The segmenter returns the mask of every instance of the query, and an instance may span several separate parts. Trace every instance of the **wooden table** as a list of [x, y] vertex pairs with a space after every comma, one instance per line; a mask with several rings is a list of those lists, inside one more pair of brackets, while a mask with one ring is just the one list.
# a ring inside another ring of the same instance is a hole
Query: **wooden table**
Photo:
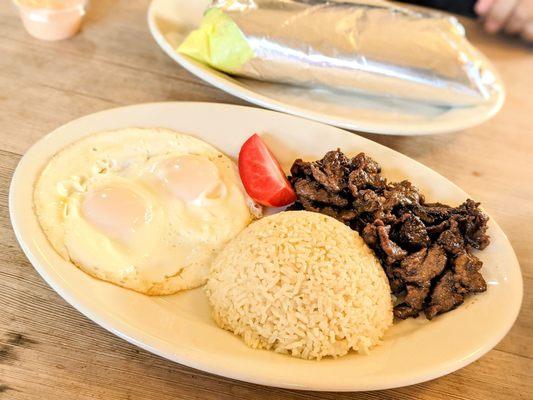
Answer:
[[89, 113], [126, 104], [171, 100], [206, 101], [246, 104], [202, 82], [179, 67], [157, 47], [149, 34], [146, 22], [147, 0], [94, 0], [84, 31], [72, 40], [56, 43], [39, 42], [26, 34], [10, 2], [0, 1], [0, 399], [178, 399], [302, 399], [306, 398], [345, 399], [533, 399], [533, 173], [533, 52], [516, 41], [486, 35], [472, 22], [467, 23], [469, 37], [498, 67], [507, 86], [508, 96], [503, 110], [492, 120], [480, 126], [457, 133], [426, 137], [389, 137], [374, 135], [363, 135], [397, 150], [429, 166], [464, 188], [494, 216], [508, 235], [521, 263], [525, 285], [525, 299], [518, 320], [506, 338], [480, 360], [446, 377], [414, 386], [379, 392], [334, 394], [289, 391], [233, 381], [184, 367], [148, 353], [118, 338], [85, 318], [48, 287], [25, 258], [14, 237], [8, 217], [8, 187], [13, 170], [26, 149], [45, 134], [62, 124]]

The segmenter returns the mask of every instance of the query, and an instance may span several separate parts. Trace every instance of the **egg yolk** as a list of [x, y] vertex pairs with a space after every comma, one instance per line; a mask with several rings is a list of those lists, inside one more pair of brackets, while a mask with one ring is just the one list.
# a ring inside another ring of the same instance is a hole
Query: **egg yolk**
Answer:
[[194, 201], [202, 195], [212, 198], [217, 196], [221, 183], [218, 170], [215, 164], [208, 159], [204, 157], [196, 155], [185, 155], [169, 159], [157, 164], [153, 172], [164, 185], [170, 193], [186, 202]]
[[84, 218], [107, 236], [113, 239], [117, 239], [126, 243], [130, 242], [137, 229], [150, 220], [150, 210], [144, 199], [138, 194], [130, 189], [122, 187], [109, 187], [89, 192], [84, 197], [81, 207], [81, 211]]

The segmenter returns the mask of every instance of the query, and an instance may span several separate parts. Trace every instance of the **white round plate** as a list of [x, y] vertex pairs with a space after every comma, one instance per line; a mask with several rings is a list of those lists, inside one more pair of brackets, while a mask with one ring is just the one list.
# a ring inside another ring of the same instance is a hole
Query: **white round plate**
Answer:
[[148, 22], [152, 35], [160, 47], [174, 60], [184, 68], [201, 79], [222, 90], [259, 106], [296, 115], [343, 128], [374, 133], [394, 135], [408, 135], [435, 134], [456, 131], [477, 125], [487, 120], [497, 113], [503, 104], [505, 95], [503, 90], [488, 104], [473, 107], [459, 108], [439, 107], [405, 100], [369, 97], [361, 95], [344, 94], [294, 87], [287, 85], [263, 82], [229, 76], [179, 53], [175, 50], [190, 31], [197, 27], [210, 0], [153, 0], [148, 11]]
[[267, 351], [248, 348], [239, 338], [217, 327], [210, 317], [210, 310], [202, 288], [162, 297], [149, 297], [90, 277], [56, 254], [44, 235], [32, 210], [33, 186], [40, 172], [51, 156], [69, 144], [93, 132], [130, 127], [164, 127], [192, 135], [212, 144], [231, 157], [236, 158], [241, 144], [254, 132], [260, 133], [286, 170], [295, 158], [314, 159], [321, 158], [325, 152], [337, 147], [350, 154], [364, 151], [380, 162], [387, 177], [394, 180], [411, 179], [430, 199], [459, 204], [468, 197], [466, 193], [432, 170], [390, 149], [340, 129], [285, 114], [254, 108], [205, 103], [155, 103], [118, 108], [90, 115], [64, 125], [37, 142], [22, 159], [16, 170], [11, 184], [9, 201], [12, 224], [20, 245], [35, 268], [54, 290], [83, 314], [105, 328], [126, 340], [156, 354], [182, 364], [223, 376], [261, 384], [294, 389], [348, 391], [383, 389], [413, 384], [441, 376], [464, 366], [480, 357], [498, 343], [510, 329], [519, 311], [522, 295], [522, 279], [519, 266], [511, 245], [498, 225], [491, 218], [489, 230], [492, 240], [491, 245], [478, 255], [484, 263], [482, 272], [488, 284], [487, 292], [469, 298], [464, 305], [429, 322], [422, 317], [396, 323], [386, 334], [383, 344], [367, 355], [350, 354], [341, 358], [309, 361]]

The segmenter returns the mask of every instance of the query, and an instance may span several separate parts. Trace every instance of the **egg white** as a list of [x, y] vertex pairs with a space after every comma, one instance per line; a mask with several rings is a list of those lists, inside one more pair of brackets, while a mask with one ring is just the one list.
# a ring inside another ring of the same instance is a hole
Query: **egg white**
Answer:
[[[211, 260], [224, 244], [239, 233], [258, 213], [258, 208], [245, 193], [234, 164], [230, 159], [210, 145], [196, 138], [165, 129], [124, 129], [90, 135], [57, 153], [43, 170], [35, 186], [34, 197], [35, 210], [42, 228], [52, 245], [61, 256], [92, 276], [133, 290], [152, 295], [168, 294], [202, 285], [206, 280]], [[85, 218], [81, 206], [86, 195], [101, 188], [125, 187], [140, 196], [151, 211], [151, 219], [137, 230], [127, 244], [108, 235]], [[193, 201], [185, 201], [173, 195], [152, 173], [157, 164], [183, 155], [198, 155], [217, 167], [220, 184], [215, 192], [203, 194]]]

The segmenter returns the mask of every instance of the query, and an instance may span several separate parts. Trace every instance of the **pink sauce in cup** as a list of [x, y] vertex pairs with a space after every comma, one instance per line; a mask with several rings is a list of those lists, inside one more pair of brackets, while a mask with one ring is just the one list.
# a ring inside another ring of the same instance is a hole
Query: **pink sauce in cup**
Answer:
[[23, 24], [28, 33], [34, 37], [39, 39], [53, 41], [66, 39], [73, 36], [80, 30], [81, 24], [87, 8], [88, 0], [13, 0], [18, 7]]

